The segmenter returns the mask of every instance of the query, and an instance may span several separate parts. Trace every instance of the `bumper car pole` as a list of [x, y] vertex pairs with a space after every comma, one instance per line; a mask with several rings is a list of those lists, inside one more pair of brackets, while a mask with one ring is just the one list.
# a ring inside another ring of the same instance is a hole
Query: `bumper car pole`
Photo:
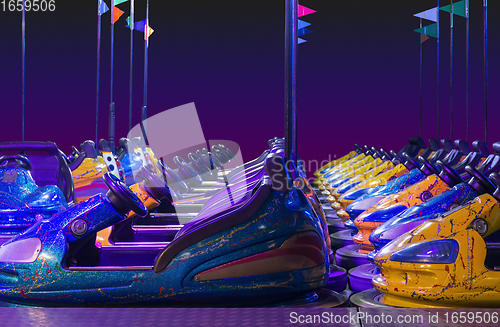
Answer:
[[296, 73], [297, 51], [297, 40], [298, 0], [286, 0], [285, 5], [285, 90], [285, 161], [288, 166], [291, 160], [296, 166], [296, 151], [297, 147], [296, 140], [297, 135], [296, 126]]
[[114, 0], [111, 0], [110, 8], [111, 14], [110, 12], [111, 20], [111, 48], [110, 83], [110, 97], [109, 120], [109, 125], [108, 130], [109, 144], [111, 149], [115, 149], [115, 129], [114, 131], [115, 124], [115, 120], [113, 92], [113, 86], [114, 78], [113, 74], [114, 70]]
[[146, 24], [144, 32], [145, 40], [145, 47], [144, 52], [145, 50], [144, 61], [144, 84], [143, 103], [141, 117], [142, 122], [141, 127], [143, 131], [144, 140], [147, 142], [146, 136], [146, 132], [147, 106], [147, 101], [148, 79], [148, 58], [149, 36], [149, 0], [147, 0], [146, 7]]
[[25, 45], [25, 0], [22, 1], [23, 6], [22, 11], [22, 140], [24, 143], [25, 139], [25, 65], [26, 59], [25, 61], [26, 56]]
[[96, 89], [96, 122], [95, 141], [97, 145], [99, 141], [99, 109], [100, 87], [100, 67], [101, 45], [101, 27], [102, 23], [101, 16], [103, 14], [101, 11], [101, 1], [99, 0], [97, 1], [98, 7], [98, 14], [97, 21], [98, 19], [97, 28], [97, 71], [96, 76], [97, 74]]
[[130, 30], [130, 62], [129, 85], [129, 119], [128, 130], [130, 131], [132, 128], [132, 111], [133, 89], [133, 52], [134, 40], [133, 36], [134, 26], [134, 0], [130, 0], [130, 24], [129, 22]]

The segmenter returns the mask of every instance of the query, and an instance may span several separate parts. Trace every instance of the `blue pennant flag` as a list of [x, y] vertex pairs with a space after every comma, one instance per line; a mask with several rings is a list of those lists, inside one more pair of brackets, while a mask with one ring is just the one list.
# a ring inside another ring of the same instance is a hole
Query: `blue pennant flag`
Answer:
[[303, 21], [299, 19], [298, 22], [298, 28], [299, 30], [306, 27], [311, 25], [310, 23]]
[[313, 31], [309, 30], [306, 28], [302, 28], [298, 30], [298, 34], [296, 35], [301, 36], [303, 36], [307, 34], [313, 33]]
[[102, 0], [100, 0], [100, 5], [99, 14], [101, 15], [107, 12], [108, 10], [109, 12], [109, 9], [106, 3]]

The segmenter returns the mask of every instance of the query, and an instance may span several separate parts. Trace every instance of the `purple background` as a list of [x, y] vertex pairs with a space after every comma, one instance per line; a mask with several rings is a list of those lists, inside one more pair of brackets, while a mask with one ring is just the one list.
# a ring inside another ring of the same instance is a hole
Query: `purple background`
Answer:
[[[419, 135], [419, 35], [412, 30], [419, 27], [419, 19], [411, 15], [435, 6], [437, 1], [322, 1], [302, 0], [302, 4], [319, 12], [303, 17], [314, 33], [304, 37], [308, 42], [299, 46], [298, 79], [299, 154], [307, 161], [343, 155], [352, 149], [353, 142], [398, 150], [405, 144], [407, 137]], [[150, 23], [155, 31], [150, 40], [150, 58], [148, 112], [150, 116], [167, 109], [194, 101], [207, 139], [228, 139], [240, 144], [245, 161], [257, 156], [266, 148], [268, 138], [284, 135], [284, 1], [190, 1], [180, 0], [164, 1], [150, 0]], [[54, 141], [67, 153], [71, 146], [95, 137], [96, 55], [96, 1], [56, 0], [56, 12], [27, 12], [26, 119], [26, 140]], [[16, 141], [21, 139], [21, 12], [0, 12], [0, 106], [3, 117], [0, 141]], [[470, 140], [484, 139], [484, 106], [482, 24], [482, 1], [471, 1]], [[118, 6], [127, 12], [115, 25], [115, 90], [117, 138], [126, 135], [128, 126], [129, 30], [124, 27], [129, 4], [123, 3]], [[494, 124], [499, 120], [500, 85], [499, 44], [494, 41], [500, 35], [500, 3], [489, 1], [489, 122], [488, 145], [500, 140], [500, 133]], [[453, 139], [465, 138], [465, 18], [455, 16], [455, 47]], [[424, 43], [423, 138], [436, 137], [436, 39], [431, 39]], [[440, 136], [449, 138], [449, 14], [441, 13], [441, 111]], [[107, 137], [107, 112], [109, 105], [109, 12], [103, 16], [100, 137]], [[143, 54], [142, 33], [135, 32], [134, 124], [138, 124], [142, 102]], [[136, 0], [136, 20], [143, 20], [145, 1]]]

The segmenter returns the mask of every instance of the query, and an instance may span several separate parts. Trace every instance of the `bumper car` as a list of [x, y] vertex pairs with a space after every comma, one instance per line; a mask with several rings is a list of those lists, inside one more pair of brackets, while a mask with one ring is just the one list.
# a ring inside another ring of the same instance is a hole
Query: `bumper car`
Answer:
[[132, 139], [132, 143], [134, 146], [134, 150], [136, 154], [140, 157], [142, 162], [143, 162], [143, 165], [147, 167], [151, 170], [156, 173], [160, 173], [157, 170], [157, 163], [158, 161], [155, 155], [150, 147], [146, 145], [146, 144], [143, 139], [139, 137], [136, 137]]
[[[500, 286], [498, 269], [498, 252], [500, 209], [497, 190], [493, 195], [487, 194], [481, 195], [472, 201], [433, 220], [425, 222], [410, 232], [399, 237], [381, 249], [375, 258], [376, 264], [380, 267], [381, 273], [373, 278], [373, 286], [383, 294], [378, 300], [383, 304], [404, 307], [498, 307]], [[493, 174], [489, 176], [498, 186], [500, 181], [498, 174]]]
[[403, 164], [399, 164], [395, 166], [392, 163], [386, 162], [391, 168], [381, 172], [372, 177], [353, 185], [353, 183], [348, 183], [347, 185], [339, 187], [334, 193], [333, 195], [338, 200], [332, 204], [332, 208], [339, 210], [344, 209], [357, 198], [362, 195], [367, 193], [371, 190], [380, 185], [386, 185], [390, 181], [395, 179], [409, 172]]
[[[410, 208], [390, 219], [372, 232], [364, 229], [363, 225], [357, 225], [360, 232], [353, 237], [353, 241], [360, 246], [360, 252], [367, 252], [373, 250], [368, 256], [368, 260], [371, 262], [376, 255], [377, 251], [394, 239], [410, 231], [421, 224], [425, 221], [437, 218], [438, 215], [462, 205], [478, 196], [486, 193], [493, 194], [495, 190], [495, 186], [485, 177], [473, 168], [469, 166], [465, 169], [474, 177], [467, 183], [461, 183], [455, 186], [451, 189], [441, 194], [434, 197], [428, 202]], [[377, 268], [372, 264], [368, 264], [353, 269], [352, 275], [356, 280], [357, 285], [350, 285], [358, 291], [371, 288], [371, 280], [374, 275], [379, 273]], [[445, 166], [444, 169], [450, 169]]]
[[433, 198], [428, 202], [412, 207], [390, 219], [372, 232], [369, 238], [369, 242], [374, 245], [375, 250], [370, 253], [370, 257], [374, 258], [378, 250], [397, 237], [410, 231], [421, 224], [425, 221], [435, 219], [441, 214], [454, 209], [460, 206], [476, 197], [487, 193], [493, 194], [495, 190], [495, 185], [487, 178], [475, 169], [469, 166], [465, 169], [473, 177], [466, 183], [458, 184], [448, 191]]
[[108, 189], [102, 178], [104, 174], [108, 172], [108, 167], [102, 156], [99, 156], [99, 152], [96, 147], [94, 141], [85, 141], [82, 145], [82, 150], [78, 156], [71, 162], [68, 165], [71, 170], [73, 178], [75, 190], [75, 203], [79, 203], [88, 199], [92, 196], [99, 193], [106, 193]]
[[340, 179], [354, 176], [356, 171], [361, 168], [360, 172], [366, 171], [366, 167], [364, 170], [362, 167], [368, 164], [372, 163], [369, 167], [373, 167], [381, 163], [380, 158], [377, 163], [373, 163], [376, 159], [369, 155], [367, 156], [362, 154], [352, 159], [353, 162], [347, 162], [344, 164], [349, 164], [342, 168], [342, 164], [337, 171], [331, 171], [322, 176], [321, 180], [323, 188], [321, 186], [320, 189], [327, 189], [327, 185], [329, 185], [335, 182]]
[[338, 217], [346, 221], [350, 218], [355, 218], [360, 214], [387, 196], [401, 191], [410, 186], [419, 182], [425, 178], [425, 171], [420, 170], [420, 164], [413, 158], [406, 154], [406, 160], [402, 162], [408, 172], [384, 185], [378, 186], [372, 189], [365, 189], [355, 190], [348, 192], [343, 196], [343, 201], [350, 202], [345, 209], [340, 209], [337, 213]]
[[[371, 207], [376, 205], [390, 195], [398, 194], [412, 185], [424, 180], [426, 176], [431, 176], [436, 172], [430, 164], [420, 166], [415, 159], [404, 153], [406, 160], [404, 164], [409, 173], [401, 176], [389, 182], [385, 185], [378, 186], [364, 194], [347, 206], [346, 210], [340, 209], [336, 214], [344, 223], [349, 229], [340, 230], [330, 236], [331, 239], [332, 249], [337, 250], [349, 246], [357, 250], [352, 238], [357, 232], [357, 228], [353, 223], [354, 219]], [[355, 256], [360, 258], [356, 263], [350, 263], [351, 259], [347, 259], [346, 264], [351, 268], [361, 264], [367, 263], [364, 255], [355, 253]], [[349, 255], [351, 250], [344, 249], [345, 254]], [[353, 197], [358, 195], [354, 193]]]
[[121, 138], [119, 141], [119, 146], [116, 148], [115, 153], [118, 159], [121, 163], [124, 169], [125, 181], [126, 185], [131, 185], [135, 183], [134, 174], [143, 166], [143, 162], [138, 154], [134, 151], [134, 147], [131, 141], [126, 138]]
[[314, 182], [316, 184], [321, 184], [323, 179], [325, 175], [329, 173], [333, 174], [338, 172], [338, 171], [347, 167], [348, 165], [363, 159], [365, 158], [365, 150], [356, 144], [355, 143], [356, 151], [351, 151], [349, 154], [331, 162], [327, 165], [328, 167], [320, 169], [317, 175], [315, 174], [316, 178]]
[[269, 176], [265, 178], [240, 201], [227, 210], [199, 217], [183, 227], [167, 247], [144, 247], [132, 250], [121, 248], [108, 256], [86, 247], [98, 231], [124, 220], [131, 209], [142, 217], [148, 212], [145, 206], [125, 185], [106, 174], [104, 178], [111, 189], [106, 195], [99, 194], [49, 219], [38, 222], [0, 247], [0, 299], [11, 302], [34, 305], [79, 305], [133, 303], [159, 303], [169, 305], [184, 304], [235, 305], [263, 304], [312, 292], [326, 285], [329, 267], [328, 253], [322, 230], [304, 194], [292, 187], [283, 160], [272, 155], [265, 163]]
[[395, 194], [388, 196], [353, 219], [348, 220], [344, 225], [350, 230], [352, 235], [358, 235], [353, 237], [353, 241], [359, 244], [348, 245], [336, 251], [337, 263], [344, 268], [349, 269], [360, 265], [369, 263], [367, 257], [368, 252], [373, 250], [370, 243], [366, 242], [371, 247], [368, 251], [360, 246], [361, 240], [367, 240], [371, 232], [388, 220], [413, 206], [427, 202], [437, 195], [442, 193], [463, 182], [460, 176], [454, 171], [446, 167], [441, 172], [432, 164], [420, 156], [420, 160], [424, 162], [420, 170], [428, 170], [435, 173], [422, 181], [403, 190]]
[[366, 180], [371, 178], [394, 167], [390, 161], [384, 161], [380, 158], [377, 159], [359, 168], [355, 171], [351, 173], [345, 175], [333, 182], [327, 185], [327, 189], [330, 194], [329, 202], [335, 202], [339, 195], [340, 190], [347, 190]]
[[125, 173], [122, 165], [117, 156], [113, 152], [109, 145], [108, 141], [102, 138], [99, 142], [100, 155], [104, 160], [107, 166], [109, 172], [117, 177], [123, 181], [125, 181]]
[[315, 186], [317, 178], [318, 179], [323, 175], [328, 172], [329, 169], [331, 168], [339, 165], [359, 154], [359, 153], [355, 151], [351, 151], [351, 152], [344, 156], [338, 159], [334, 160], [323, 166], [313, 173], [314, 176], [316, 180], [313, 182], [313, 186], [314, 184]]

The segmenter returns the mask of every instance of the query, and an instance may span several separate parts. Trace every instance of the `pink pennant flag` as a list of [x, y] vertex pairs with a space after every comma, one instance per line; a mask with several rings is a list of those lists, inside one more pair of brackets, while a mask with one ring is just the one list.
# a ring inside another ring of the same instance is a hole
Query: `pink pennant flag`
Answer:
[[298, 17], [300, 17], [311, 14], [316, 12], [316, 11], [301, 5], [299, 5], [298, 12]]

